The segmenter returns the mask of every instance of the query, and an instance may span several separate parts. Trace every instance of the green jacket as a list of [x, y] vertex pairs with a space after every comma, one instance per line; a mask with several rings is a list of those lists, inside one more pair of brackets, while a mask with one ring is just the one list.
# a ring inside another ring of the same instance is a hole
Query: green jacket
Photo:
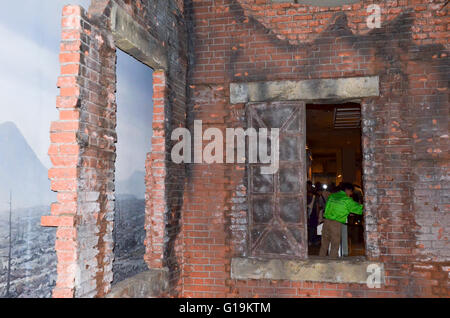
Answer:
[[346, 223], [347, 217], [351, 213], [362, 215], [363, 205], [356, 202], [351, 198], [347, 196], [347, 194], [343, 191], [339, 191], [339, 192], [331, 194], [328, 199], [326, 204], [324, 216], [327, 219], [335, 220], [341, 223]]

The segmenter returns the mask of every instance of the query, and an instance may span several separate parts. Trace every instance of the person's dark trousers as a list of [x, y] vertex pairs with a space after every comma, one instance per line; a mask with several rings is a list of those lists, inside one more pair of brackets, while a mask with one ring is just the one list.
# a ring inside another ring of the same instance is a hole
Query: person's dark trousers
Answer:
[[325, 257], [327, 254], [329, 246], [331, 242], [330, 258], [338, 258], [338, 253], [340, 244], [341, 236], [341, 223], [337, 221], [333, 220], [325, 219], [322, 231], [322, 238], [320, 251], [319, 256]]
[[312, 212], [308, 220], [308, 242], [311, 243], [316, 243], [321, 238], [317, 235], [318, 217], [317, 209], [314, 207]]

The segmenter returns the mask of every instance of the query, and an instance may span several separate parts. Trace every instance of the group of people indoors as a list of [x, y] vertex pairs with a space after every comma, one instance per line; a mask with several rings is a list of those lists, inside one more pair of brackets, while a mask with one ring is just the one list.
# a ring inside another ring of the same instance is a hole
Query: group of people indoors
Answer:
[[[344, 182], [337, 186], [333, 183], [329, 185], [324, 185], [319, 182], [314, 184], [308, 180], [307, 185], [308, 243], [311, 246], [320, 246], [319, 256], [323, 257], [338, 258], [341, 241], [342, 224], [346, 224], [349, 215], [352, 214], [362, 215], [363, 209], [362, 201], [363, 203], [362, 190], [351, 183]], [[318, 233], [318, 228], [321, 229]]]

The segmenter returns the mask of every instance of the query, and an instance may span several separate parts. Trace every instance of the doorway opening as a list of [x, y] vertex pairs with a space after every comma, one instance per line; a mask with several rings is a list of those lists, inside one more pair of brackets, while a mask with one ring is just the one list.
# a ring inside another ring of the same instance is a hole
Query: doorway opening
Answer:
[[[346, 103], [344, 104], [306, 104], [306, 139], [307, 181], [308, 247], [308, 255], [313, 256], [319, 255], [321, 236], [317, 231], [317, 227], [323, 220], [323, 215], [327, 199], [330, 194], [339, 191], [339, 185], [344, 182], [354, 184], [353, 199], [362, 204], [363, 200], [362, 170], [361, 119], [361, 105], [354, 103]], [[345, 225], [342, 225], [342, 231], [340, 252], [341, 256], [365, 256], [364, 229], [364, 216], [350, 214]]]
[[115, 182], [115, 214], [113, 235], [114, 241], [113, 285], [148, 269], [144, 260], [145, 248], [144, 242], [145, 234], [146, 182], [146, 159], [151, 149], [153, 110], [153, 70], [124, 52], [117, 50], [117, 126], [116, 130], [117, 134]]

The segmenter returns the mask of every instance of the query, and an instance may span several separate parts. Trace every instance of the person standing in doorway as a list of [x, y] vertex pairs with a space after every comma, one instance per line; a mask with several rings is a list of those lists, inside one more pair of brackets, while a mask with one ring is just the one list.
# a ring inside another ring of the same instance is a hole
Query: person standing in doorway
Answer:
[[322, 185], [320, 182], [316, 182], [315, 187], [317, 199], [316, 198], [316, 203], [318, 214], [318, 224], [324, 223], [323, 222], [323, 215], [325, 210], [326, 204], [326, 202], [330, 194], [327, 190], [326, 186]]
[[346, 223], [348, 215], [351, 213], [362, 215], [363, 210], [363, 206], [352, 199], [354, 187], [351, 183], [344, 183], [340, 185], [341, 190], [330, 195], [327, 201], [324, 216], [324, 223], [322, 233], [322, 238], [319, 256], [326, 257], [328, 250], [331, 242], [331, 248], [329, 258], [338, 259], [338, 253], [341, 240], [341, 225]]

